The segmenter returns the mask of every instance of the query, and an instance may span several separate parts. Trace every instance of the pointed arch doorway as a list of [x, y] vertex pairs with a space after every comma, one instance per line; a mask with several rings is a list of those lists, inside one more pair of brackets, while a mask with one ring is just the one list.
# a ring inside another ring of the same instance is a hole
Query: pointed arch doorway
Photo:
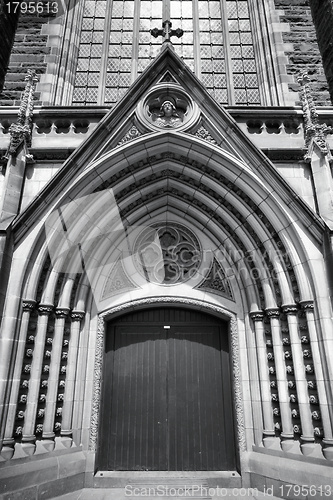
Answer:
[[151, 309], [145, 309], [123, 315], [108, 323], [106, 330], [105, 353], [103, 373], [98, 455], [99, 470], [194, 471], [236, 470], [236, 455], [228, 338], [228, 323], [216, 317], [199, 311], [174, 307], [160, 307]]

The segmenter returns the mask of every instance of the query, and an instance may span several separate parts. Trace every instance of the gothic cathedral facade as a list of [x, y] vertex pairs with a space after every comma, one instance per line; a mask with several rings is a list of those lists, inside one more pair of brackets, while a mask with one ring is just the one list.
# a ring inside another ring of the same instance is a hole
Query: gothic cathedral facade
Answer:
[[5, 500], [24, 498], [48, 499], [86, 488], [112, 488], [166, 478], [193, 478], [212, 487], [255, 488], [282, 498], [332, 498], [333, 492], [333, 323], [332, 319], [333, 215], [331, 74], [325, 36], [318, 28], [333, 15], [332, 1], [322, 1], [320, 15], [317, 1], [251, 0], [38, 0], [26, 3], [1, 2], [1, 25], [6, 38], [1, 61], [0, 130], [2, 171], [0, 175], [0, 493]]

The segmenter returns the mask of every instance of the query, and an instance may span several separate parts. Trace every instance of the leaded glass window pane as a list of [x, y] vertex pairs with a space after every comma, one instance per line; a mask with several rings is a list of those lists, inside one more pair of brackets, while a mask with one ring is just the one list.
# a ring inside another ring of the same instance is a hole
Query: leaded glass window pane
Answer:
[[161, 37], [156, 38], [152, 37], [150, 30], [157, 28], [161, 28], [162, 24], [162, 11], [163, 1], [145, 1], [140, 1], [140, 22], [139, 29], [138, 52], [138, 73], [140, 74], [156, 56], [159, 53], [162, 41]]
[[182, 28], [185, 34], [180, 38], [173, 36], [172, 41], [176, 52], [190, 69], [197, 74], [212, 96], [221, 104], [260, 104], [259, 86], [251, 26], [251, 22], [247, 0], [85, 0], [84, 4], [73, 97], [73, 104], [91, 104], [116, 103], [138, 76], [160, 52], [163, 39], [161, 35], [155, 39], [150, 33], [153, 28], [162, 29], [163, 15], [168, 11], [173, 29]]

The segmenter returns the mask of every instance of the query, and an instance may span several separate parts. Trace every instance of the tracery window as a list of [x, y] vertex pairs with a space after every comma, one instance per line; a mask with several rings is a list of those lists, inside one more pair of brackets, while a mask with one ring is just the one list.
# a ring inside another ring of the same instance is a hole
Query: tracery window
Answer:
[[162, 38], [154, 38], [149, 30], [162, 26], [163, 20], [170, 18], [174, 28], [181, 28], [185, 31], [182, 37], [172, 39], [176, 52], [199, 78], [217, 101], [222, 104], [237, 105], [257, 105], [264, 104], [258, 76], [258, 56], [255, 52], [252, 33], [254, 28], [250, 13], [249, 4], [255, 0], [111, 0], [83, 0], [81, 31], [78, 46], [77, 65], [73, 83], [72, 104], [77, 105], [115, 104], [139, 75], [158, 54], [161, 48]]

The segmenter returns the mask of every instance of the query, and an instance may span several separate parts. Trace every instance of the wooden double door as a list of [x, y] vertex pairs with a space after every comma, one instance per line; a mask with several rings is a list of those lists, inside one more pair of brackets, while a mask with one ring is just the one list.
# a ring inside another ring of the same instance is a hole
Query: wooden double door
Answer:
[[140, 311], [123, 316], [108, 325], [104, 363], [98, 461], [100, 470], [148, 470], [207, 471], [235, 469], [235, 447], [232, 398], [228, 343], [227, 324], [209, 315], [196, 311], [174, 308], [163, 308]]

